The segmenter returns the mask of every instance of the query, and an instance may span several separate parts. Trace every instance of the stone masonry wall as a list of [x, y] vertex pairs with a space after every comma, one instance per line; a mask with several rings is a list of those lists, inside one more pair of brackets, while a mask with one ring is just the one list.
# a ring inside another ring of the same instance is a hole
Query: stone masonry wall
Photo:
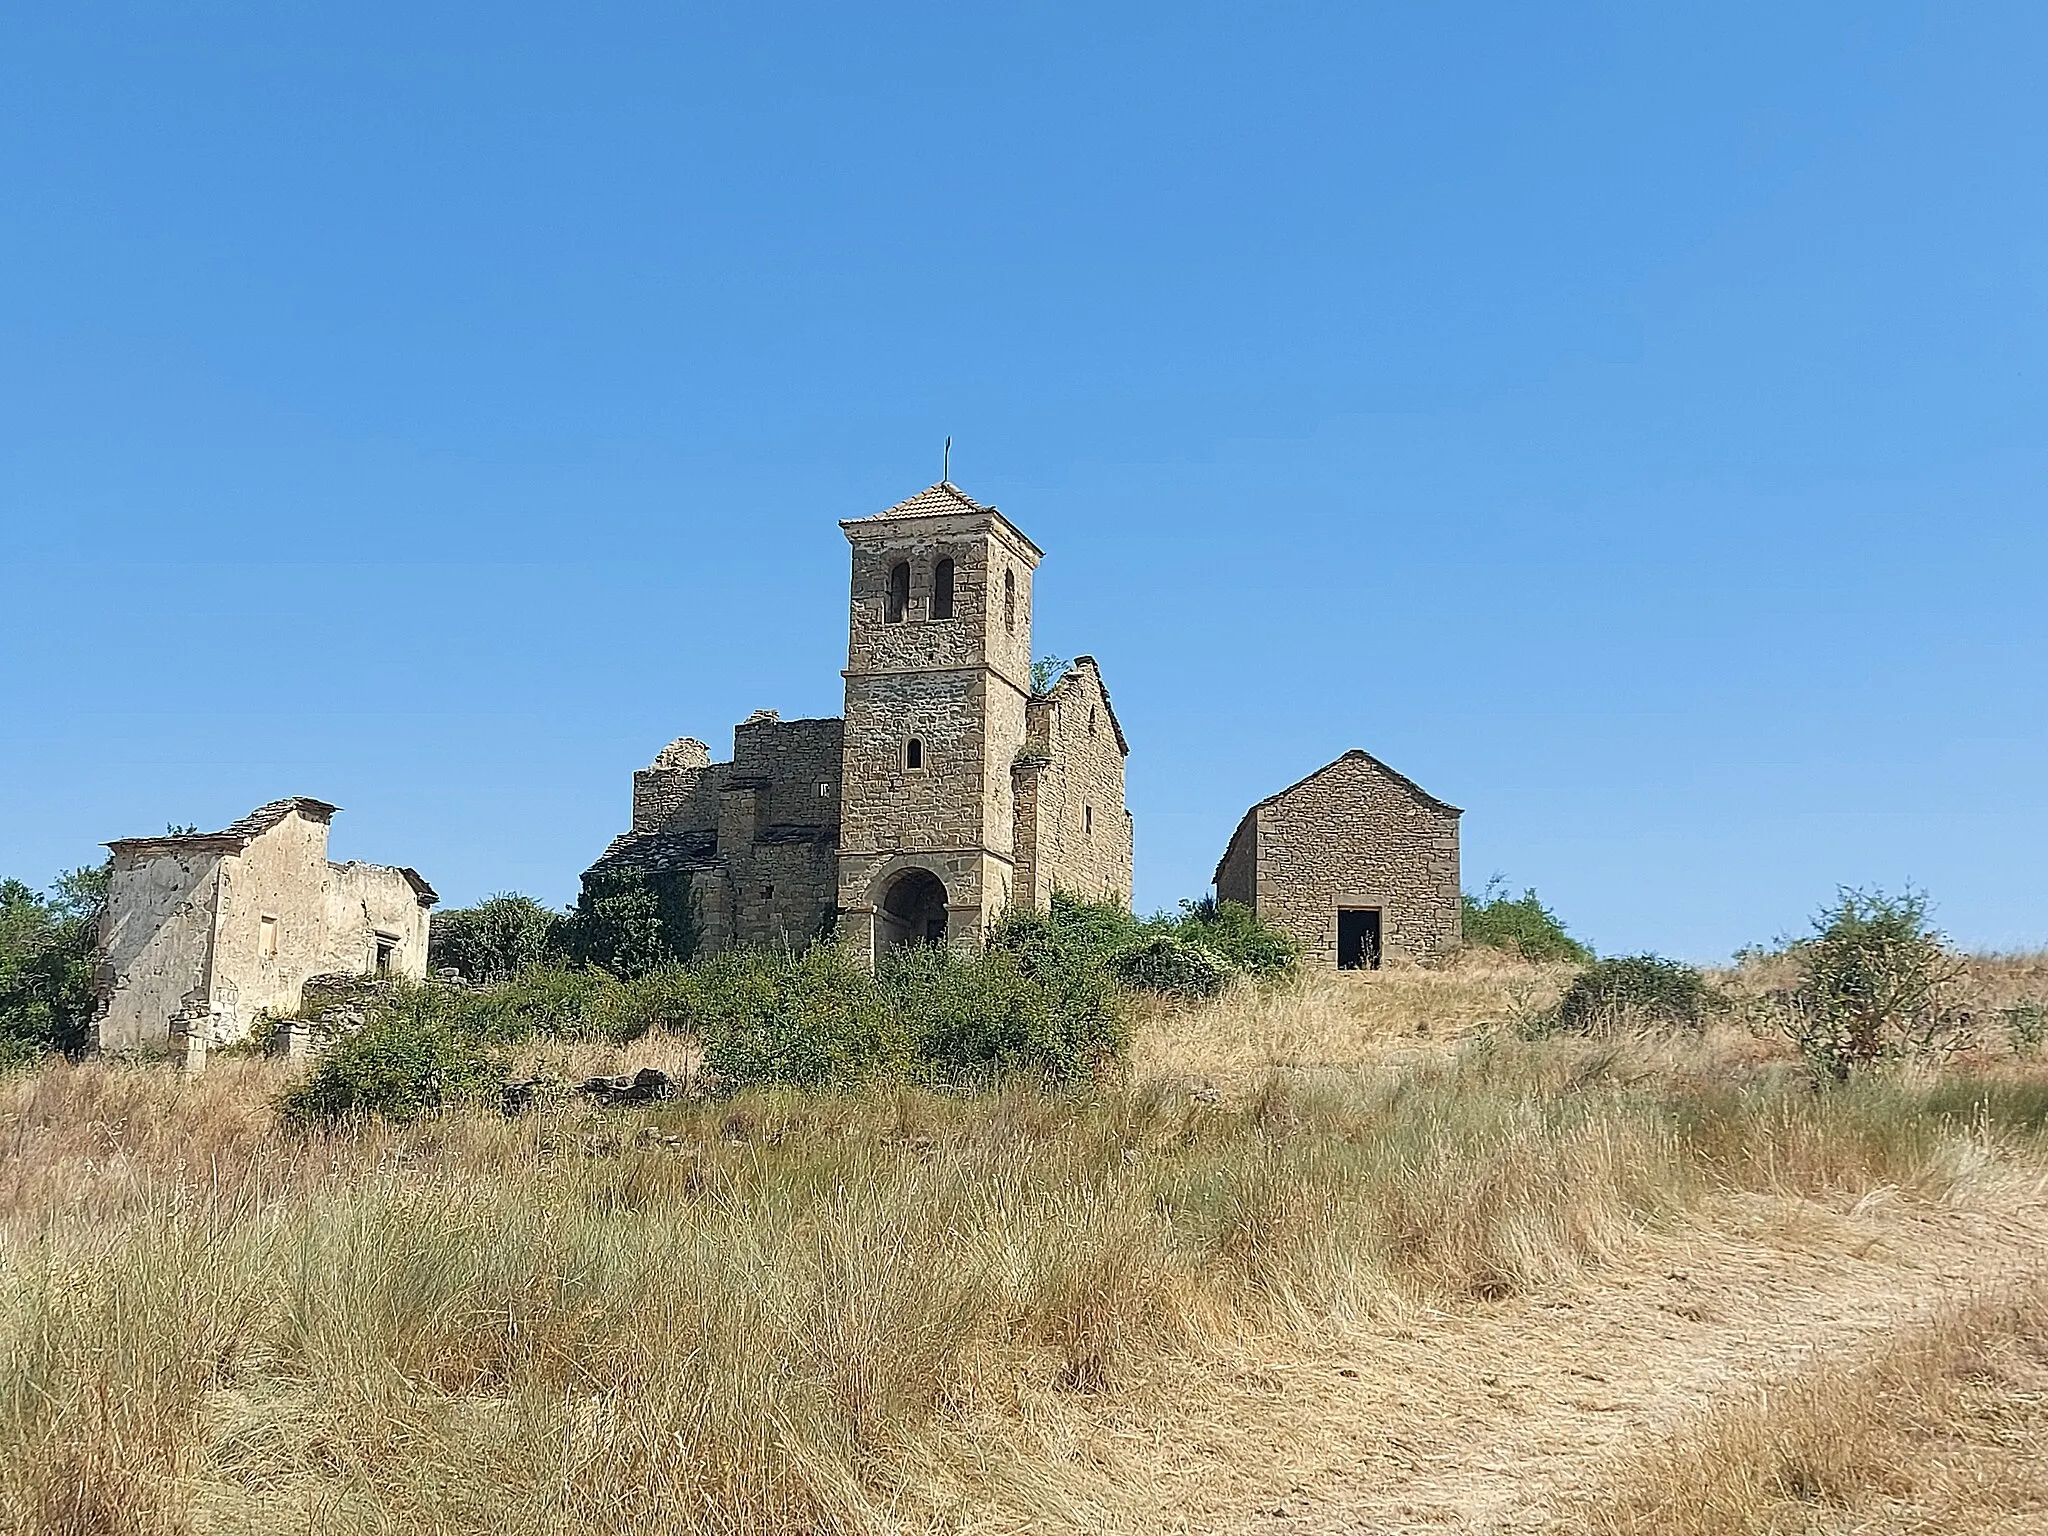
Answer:
[[1457, 946], [1461, 928], [1458, 812], [1426, 796], [1400, 776], [1361, 752], [1352, 752], [1257, 808], [1256, 908], [1260, 915], [1297, 938], [1309, 964], [1334, 967], [1337, 959], [1336, 911], [1343, 906], [1381, 909], [1382, 944], [1385, 955], [1419, 958]]
[[1017, 762], [1019, 898], [1042, 910], [1055, 890], [1086, 899], [1114, 899], [1128, 905], [1132, 892], [1132, 823], [1125, 806], [1125, 757], [1097, 668], [1084, 657], [1046, 695], [1030, 702], [1028, 740]]
[[203, 998], [214, 924], [221, 850], [192, 847], [173, 851], [139, 854], [117, 848], [114, 854], [107, 909], [101, 925], [98, 982], [104, 1000], [96, 1035], [100, 1050], [118, 1052], [166, 1046], [169, 1020], [195, 992]]

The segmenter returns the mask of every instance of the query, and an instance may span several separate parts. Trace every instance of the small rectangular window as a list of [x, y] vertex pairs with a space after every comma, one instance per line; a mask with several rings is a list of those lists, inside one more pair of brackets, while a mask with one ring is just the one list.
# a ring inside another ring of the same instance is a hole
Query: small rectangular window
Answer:
[[1084, 806], [1084, 830], [1088, 835], [1092, 835], [1092, 829], [1093, 817], [1092, 806]]
[[390, 974], [396, 961], [399, 941], [394, 937], [378, 933], [375, 941], [374, 964], [375, 973], [381, 976]]
[[831, 785], [829, 781], [820, 781], [817, 790], [819, 798], [829, 798], [831, 793]]
[[266, 959], [275, 958], [278, 953], [278, 919], [271, 915], [262, 915], [259, 921], [259, 956]]

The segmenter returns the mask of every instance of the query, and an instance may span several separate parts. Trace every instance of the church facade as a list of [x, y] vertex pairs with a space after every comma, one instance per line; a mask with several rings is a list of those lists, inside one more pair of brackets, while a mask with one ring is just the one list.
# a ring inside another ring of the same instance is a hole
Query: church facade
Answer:
[[698, 918], [700, 950], [743, 944], [799, 945], [832, 934], [866, 957], [912, 942], [976, 946], [1011, 905], [1043, 907], [1054, 892], [1130, 901], [1134, 828], [1124, 800], [1126, 741], [1095, 661], [1085, 656], [1035, 688], [1031, 644], [1032, 585], [1043, 553], [1006, 516], [942, 481], [882, 513], [840, 523], [851, 549], [848, 657], [842, 718], [786, 721], [765, 710], [736, 727], [731, 761], [713, 762], [703, 742], [683, 737], [634, 775], [632, 824], [583, 876], [588, 888], [620, 872], [685, 877]]

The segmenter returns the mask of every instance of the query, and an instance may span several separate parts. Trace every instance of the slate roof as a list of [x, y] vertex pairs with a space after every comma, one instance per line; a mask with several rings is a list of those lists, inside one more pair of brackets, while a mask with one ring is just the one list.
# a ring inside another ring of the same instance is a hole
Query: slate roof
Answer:
[[295, 811], [315, 821], [328, 823], [339, 808], [333, 804], [308, 797], [294, 796], [271, 802], [259, 807], [217, 832], [207, 833], [169, 833], [151, 837], [119, 839], [103, 845], [115, 850], [146, 850], [184, 848], [208, 851], [243, 851], [257, 838], [277, 825]]

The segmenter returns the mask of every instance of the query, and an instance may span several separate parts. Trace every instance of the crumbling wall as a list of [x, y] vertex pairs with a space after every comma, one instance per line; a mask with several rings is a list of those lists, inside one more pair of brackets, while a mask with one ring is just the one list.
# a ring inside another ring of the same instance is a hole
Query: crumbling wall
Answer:
[[379, 951], [389, 950], [381, 974], [420, 980], [427, 975], [430, 912], [406, 871], [392, 867], [352, 861], [326, 864], [326, 914], [323, 953], [311, 974], [361, 975], [379, 973]]
[[161, 852], [115, 849], [107, 905], [100, 927], [98, 983], [103, 1003], [95, 1030], [100, 1050], [116, 1052], [167, 1046], [171, 1019], [194, 997], [204, 1002], [213, 939], [222, 853], [216, 849], [192, 847]]
[[1091, 658], [1081, 658], [1045, 696], [1030, 701], [1027, 741], [1016, 763], [1018, 850], [1018, 899], [1043, 909], [1055, 889], [1083, 899], [1130, 902], [1132, 891], [1132, 821], [1125, 804], [1125, 750], [1097, 667]]
[[215, 1015], [212, 1044], [229, 1043], [245, 1036], [261, 1011], [274, 1015], [296, 1011], [305, 978], [335, 968], [328, 962], [327, 821], [294, 810], [252, 838], [240, 854], [224, 857], [210, 1001]]

